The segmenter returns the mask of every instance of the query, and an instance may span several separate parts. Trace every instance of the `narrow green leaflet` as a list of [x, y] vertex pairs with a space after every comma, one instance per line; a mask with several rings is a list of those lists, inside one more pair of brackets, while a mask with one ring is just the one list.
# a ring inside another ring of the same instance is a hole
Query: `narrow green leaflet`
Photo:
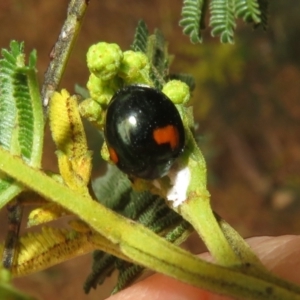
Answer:
[[[13, 40], [10, 45], [10, 50], [2, 49], [2, 58], [0, 61], [0, 146], [9, 151], [14, 155], [19, 156], [31, 166], [36, 167], [40, 166], [42, 151], [44, 125], [42, 108], [36, 75], [36, 54], [34, 50], [30, 55], [28, 65], [25, 65], [24, 45]], [[12, 179], [0, 173], [0, 209], [22, 191], [23, 187]]]

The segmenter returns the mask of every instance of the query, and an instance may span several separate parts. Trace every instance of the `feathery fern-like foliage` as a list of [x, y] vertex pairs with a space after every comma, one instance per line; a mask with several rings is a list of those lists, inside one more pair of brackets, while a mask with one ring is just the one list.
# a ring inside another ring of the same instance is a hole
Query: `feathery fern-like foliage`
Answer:
[[133, 44], [131, 45], [131, 49], [134, 51], [139, 51], [145, 53], [147, 49], [148, 37], [149, 34], [148, 29], [146, 23], [142, 20], [141, 19], [138, 23], [135, 34]]
[[182, 17], [179, 23], [179, 25], [183, 27], [183, 33], [189, 36], [192, 43], [197, 43], [202, 42], [202, 37], [200, 32], [201, 26], [201, 22], [204, 18], [203, 7], [204, 9], [206, 0], [184, 0], [181, 15]]
[[0, 145], [8, 150], [11, 148], [11, 142], [15, 125], [16, 112], [16, 108], [14, 104], [14, 76], [16, 68], [16, 57], [22, 53], [23, 45], [19, 44], [17, 48], [13, 43], [10, 53], [7, 49], [2, 49], [2, 55], [3, 57], [0, 61]]
[[38, 85], [36, 80], [33, 85], [30, 80], [34, 79], [30, 75], [35, 74], [36, 52], [31, 52], [29, 60], [29, 65], [26, 67], [24, 60], [23, 45], [13, 41], [11, 43], [11, 51], [4, 49], [2, 51], [3, 58], [0, 62], [0, 87], [1, 91], [0, 98], [0, 145], [9, 150], [17, 154], [21, 155], [23, 159], [30, 161], [34, 145], [34, 135], [38, 133], [34, 131], [34, 126], [36, 121], [34, 117], [34, 107], [37, 105], [33, 102], [40, 99], [31, 99], [38, 95], [33, 95], [32, 87]]
[[211, 0], [210, 5], [210, 11], [211, 15], [210, 20], [210, 26], [212, 27], [211, 34], [213, 36], [219, 35], [222, 43], [233, 43], [233, 38], [235, 26], [236, 26], [234, 16], [234, 0]]
[[[24, 47], [23, 43], [12, 41], [10, 45], [10, 50], [2, 49], [2, 58], [0, 61], [0, 146], [14, 154], [20, 156], [29, 164], [33, 166], [40, 166], [43, 140], [43, 116], [35, 68], [36, 62], [36, 54], [34, 50], [30, 55], [28, 65], [25, 65]], [[0, 208], [22, 191], [22, 187], [14, 182], [6, 176], [0, 176]]]
[[157, 89], [161, 89], [166, 82], [169, 69], [170, 61], [167, 49], [167, 45], [165, 39], [160, 30], [156, 29], [153, 35], [150, 35], [148, 39], [147, 49], [146, 53], [151, 63], [150, 76], [154, 83]]
[[31, 152], [33, 145], [33, 128], [34, 124], [33, 113], [31, 106], [31, 101], [23, 101], [25, 98], [30, 100], [30, 93], [29, 88], [27, 82], [27, 78], [25, 74], [17, 73], [14, 78], [14, 85], [19, 88], [15, 90], [16, 107], [19, 112], [18, 116], [19, 120], [19, 143], [22, 157], [29, 161], [31, 156]]
[[242, 18], [245, 22], [254, 22], [252, 23], [257, 24], [261, 23], [260, 13], [259, 5], [257, 0], [235, 0], [235, 13], [238, 18]]
[[[141, 192], [137, 192], [132, 190], [130, 182], [126, 175], [121, 172], [114, 166], [109, 166], [105, 176], [95, 180], [93, 184], [97, 198], [106, 201], [102, 203], [113, 209], [122, 215], [146, 226], [156, 233], [160, 233], [169, 241], [174, 243], [178, 240], [182, 241], [191, 231], [191, 225], [187, 222], [183, 220], [181, 216], [176, 213], [167, 206], [164, 199], [147, 191]], [[143, 269], [142, 267], [127, 262], [112, 255], [99, 251], [95, 251], [94, 256], [94, 260], [92, 270], [84, 285], [85, 292], [88, 293], [91, 288], [96, 288], [98, 284], [102, 284], [107, 276], [109, 276], [115, 270], [119, 271], [118, 281], [113, 291], [115, 293], [126, 287], [139, 276]]]
[[149, 60], [150, 64], [150, 76], [156, 88], [161, 89], [166, 80], [166, 77], [169, 65], [169, 57], [168, 57], [166, 44], [163, 36], [159, 30], [155, 30], [155, 34], [149, 35], [147, 26], [143, 20], [140, 20], [137, 26], [135, 35], [133, 43], [131, 47], [134, 51], [140, 51], [146, 54]]
[[146, 54], [151, 64], [150, 72], [150, 76], [154, 84], [157, 89], [161, 89], [164, 84], [169, 80], [174, 79], [180, 80], [184, 82], [189, 86], [191, 91], [195, 88], [195, 83], [194, 78], [188, 74], [169, 74], [169, 68], [171, 60], [167, 50], [167, 45], [164, 38], [162, 34], [159, 30], [155, 30], [154, 34], [150, 35], [147, 26], [142, 19], [138, 24], [136, 30], [133, 43], [130, 47], [135, 51], [140, 51]]
[[264, 29], [267, 27], [267, 13], [269, 0], [183, 0], [182, 16], [179, 25], [183, 27], [183, 33], [189, 36], [192, 43], [202, 42], [200, 30], [205, 28], [204, 27], [206, 8], [209, 2], [210, 12], [210, 19], [209, 23], [212, 28], [211, 33], [212, 36], [220, 36], [220, 41], [223, 43], [233, 43], [234, 38], [235, 22], [235, 18], [241, 18], [248, 23], [254, 23], [255, 27], [261, 24]]

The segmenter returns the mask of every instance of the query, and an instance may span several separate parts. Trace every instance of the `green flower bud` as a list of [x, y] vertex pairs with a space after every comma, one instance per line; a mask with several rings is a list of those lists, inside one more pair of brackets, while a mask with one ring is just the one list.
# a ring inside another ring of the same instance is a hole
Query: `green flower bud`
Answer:
[[109, 80], [113, 78], [117, 73], [121, 62], [123, 58], [123, 54], [120, 48], [117, 44], [111, 44], [103, 42], [99, 43], [91, 46], [87, 53], [87, 64], [90, 72], [94, 74], [98, 77], [103, 80]]
[[88, 89], [90, 93], [91, 98], [95, 101], [99, 103], [101, 105], [107, 105], [119, 87], [120, 85], [120, 81], [117, 77], [112, 80], [108, 81], [104, 81], [93, 74], [91, 74], [88, 81], [87, 86]]
[[149, 76], [150, 65], [147, 57], [144, 53], [140, 52], [135, 52], [130, 50], [124, 52], [123, 60], [122, 60], [118, 74], [118, 76], [122, 78], [125, 82], [127, 84], [139, 83], [144, 84], [153, 85]]
[[190, 98], [190, 92], [189, 88], [187, 84], [181, 81], [177, 80], [171, 80], [164, 85], [162, 91], [165, 94], [171, 99], [174, 104], [184, 104], [188, 102]]
[[110, 156], [108, 148], [106, 142], [103, 143], [103, 144], [100, 152], [101, 156], [103, 159], [104, 160], [109, 162], [110, 160]]
[[79, 109], [80, 115], [88, 120], [92, 123], [98, 128], [103, 129], [104, 119], [104, 112], [100, 105], [92, 99], [88, 98], [79, 104]]

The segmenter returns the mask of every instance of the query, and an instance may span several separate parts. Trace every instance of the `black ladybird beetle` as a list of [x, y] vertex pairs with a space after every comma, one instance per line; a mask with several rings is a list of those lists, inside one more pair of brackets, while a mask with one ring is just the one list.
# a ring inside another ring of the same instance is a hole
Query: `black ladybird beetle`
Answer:
[[124, 172], [133, 176], [145, 179], [152, 179], [159, 178], [166, 175], [172, 164], [183, 150], [185, 142], [184, 127], [180, 116], [175, 106], [167, 96], [157, 89], [143, 85], [130, 85], [119, 90], [113, 97], [107, 109], [105, 125], [105, 136], [111, 160]]

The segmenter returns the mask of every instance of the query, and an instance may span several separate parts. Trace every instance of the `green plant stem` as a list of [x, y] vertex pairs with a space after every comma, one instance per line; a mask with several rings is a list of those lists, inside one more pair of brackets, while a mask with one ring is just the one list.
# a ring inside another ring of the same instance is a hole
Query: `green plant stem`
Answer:
[[179, 212], [186, 220], [192, 224], [195, 229], [199, 234], [207, 247], [209, 251], [218, 264], [220, 264], [224, 266], [235, 267], [241, 266], [242, 262], [241, 260], [235, 253], [228, 242], [215, 218], [212, 210], [211, 210], [209, 194], [207, 192], [206, 194], [196, 195], [190, 196], [180, 207]]
[[257, 268], [261, 269], [262, 267], [265, 271], [265, 269], [261, 262], [257, 257], [252, 251], [250, 247], [240, 235], [224, 220], [215, 214], [215, 216], [222, 231], [228, 242], [235, 253], [241, 260], [243, 262], [249, 266], [249, 264], [256, 267]]
[[[8, 186], [5, 190], [0, 193], [0, 210], [10, 201], [14, 198], [24, 190], [24, 186], [21, 184], [17, 182], [12, 182], [14, 181], [10, 182]], [[1, 176], [2, 176], [1, 172], [0, 175]], [[8, 181], [10, 181], [9, 178]]]
[[[190, 130], [186, 130], [187, 140], [187, 144], [185, 152], [182, 156], [182, 163], [187, 166], [191, 173], [191, 180], [189, 187], [187, 198], [178, 208], [174, 208], [177, 212], [183, 216], [185, 220], [191, 223], [195, 229], [199, 234], [210, 252], [218, 264], [225, 266], [235, 267], [239, 267], [245, 264], [254, 264], [258, 262], [258, 260], [249, 247], [244, 247], [240, 252], [244, 253], [245, 256], [238, 255], [239, 243], [234, 239], [230, 240], [230, 236], [225, 235], [212, 210], [210, 204], [210, 195], [207, 190], [206, 181], [206, 164], [203, 156]], [[242, 259], [247, 256], [247, 261]], [[248, 255], [244, 252], [252, 253]]]
[[[245, 268], [243, 268], [245, 272], [259, 278], [266, 279], [273, 277], [272, 281], [275, 283], [277, 282], [278, 278], [268, 271], [257, 257], [252, 251], [250, 247], [242, 237], [224, 220], [217, 216], [216, 217], [219, 224], [227, 240], [236, 254], [241, 258], [241, 260], [245, 262]], [[283, 282], [278, 282], [279, 286]], [[285, 287], [288, 288], [288, 286]]]
[[280, 285], [284, 282], [277, 282], [278, 278], [273, 275], [265, 268], [257, 257], [252, 251], [250, 247], [234, 229], [227, 223], [219, 217], [214, 215], [209, 204], [209, 198], [205, 199], [202, 195], [201, 199], [197, 198], [190, 199], [181, 205], [180, 212], [185, 219], [190, 221], [202, 238], [214, 258], [221, 264], [235, 269], [239, 269], [240, 271], [264, 280], [269, 280], [272, 276], [272, 280]]
[[46, 110], [48, 108], [49, 102], [53, 93], [58, 87], [66, 67], [72, 49], [74, 45], [82, 24], [84, 16], [88, 6], [89, 0], [71, 0], [69, 4], [67, 13], [67, 17], [63, 26], [60, 34], [57, 41], [52, 50], [50, 56], [51, 61], [47, 70], [45, 74], [45, 78], [44, 83], [42, 89], [42, 98], [43, 104]]
[[144, 227], [113, 212], [86, 196], [82, 196], [50, 178], [39, 170], [29, 167], [19, 158], [11, 155], [6, 151], [0, 148], [0, 169], [11, 177], [15, 178], [31, 189], [60, 205], [77, 215], [98, 232], [114, 243], [119, 245], [122, 252], [132, 260], [144, 266], [195, 286], [223, 294], [245, 299], [281, 299], [285, 300], [300, 299], [300, 287], [291, 283], [278, 279], [275, 285], [272, 281], [273, 277], [266, 279], [259, 279], [235, 270], [226, 268], [203, 261], [184, 250], [166, 241]]
[[6, 236], [3, 253], [2, 258], [2, 263], [3, 267], [9, 270], [11, 270], [16, 254], [16, 246], [18, 242], [19, 232], [20, 227], [23, 213], [23, 208], [20, 203], [18, 197], [16, 197], [16, 199], [8, 204], [7, 207], [9, 224], [8, 225], [8, 230]]

